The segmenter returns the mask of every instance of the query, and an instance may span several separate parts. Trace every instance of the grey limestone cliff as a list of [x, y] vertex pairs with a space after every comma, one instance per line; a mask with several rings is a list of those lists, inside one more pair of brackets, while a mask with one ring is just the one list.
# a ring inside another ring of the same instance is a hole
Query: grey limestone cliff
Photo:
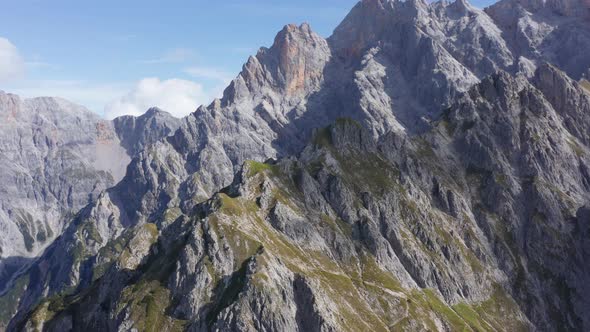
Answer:
[[[285, 26], [272, 45], [250, 58], [220, 99], [182, 119], [176, 132], [148, 145], [124, 145], [138, 150], [122, 180], [77, 213], [57, 241], [18, 279], [9, 295], [18, 300], [18, 312], [7, 328], [31, 330], [217, 330], [221, 331], [500, 330], [588, 330], [588, 300], [589, 144], [588, 137], [590, 94], [581, 79], [589, 66], [584, 61], [588, 4], [572, 0], [554, 2], [503, 1], [482, 11], [464, 1], [444, 2], [365, 0], [356, 5], [328, 40], [320, 37], [306, 24]], [[567, 40], [549, 31], [564, 31]], [[129, 136], [152, 138], [148, 133]]]
[[[123, 178], [128, 164], [139, 149], [165, 136], [179, 126], [179, 120], [164, 112], [153, 110], [138, 118], [126, 117], [108, 121], [82, 107], [58, 98], [48, 98], [22, 99], [15, 95], [0, 92], [0, 162], [2, 166], [0, 200], [0, 292], [4, 293], [12, 284], [12, 277], [36, 259], [61, 233], [75, 214], [81, 209], [97, 200], [101, 192], [113, 186]], [[4, 320], [12, 309], [2, 307], [1, 315]]]

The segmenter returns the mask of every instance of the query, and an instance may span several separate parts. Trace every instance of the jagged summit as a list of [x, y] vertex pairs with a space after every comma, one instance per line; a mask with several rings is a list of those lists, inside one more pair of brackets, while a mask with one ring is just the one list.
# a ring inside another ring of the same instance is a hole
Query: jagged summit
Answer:
[[[102, 191], [114, 186], [125, 174], [126, 167], [139, 148], [155, 142], [179, 126], [175, 123], [165, 134], [157, 129], [164, 124], [167, 113], [157, 111], [145, 113], [142, 118], [153, 117], [143, 128], [146, 138], [133, 134], [139, 131], [120, 118], [113, 122], [101, 119], [98, 115], [81, 106], [61, 98], [43, 97], [26, 99], [14, 94], [0, 92], [0, 164], [2, 168], [0, 198], [0, 274], [0, 292], [4, 293], [5, 287], [12, 285], [13, 276], [21, 272], [56, 239], [69, 224], [71, 216], [96, 199]], [[127, 145], [135, 146], [135, 150], [129, 149], [126, 154]], [[0, 318], [8, 314], [0, 309]]]
[[588, 330], [590, 203], [590, 94], [577, 81], [590, 70], [588, 23], [564, 9], [575, 2], [527, 2], [505, 1], [481, 11], [465, 1], [445, 2], [367, 0], [359, 2], [327, 40], [314, 33], [308, 25], [289, 25], [279, 32], [272, 45], [250, 58], [221, 98], [178, 121], [154, 110], [141, 117], [118, 118], [114, 123], [124, 147], [134, 155], [124, 178], [113, 187], [93, 195], [93, 200], [71, 219], [50, 248], [33, 261], [10, 289], [10, 329], [68, 330], [73, 329], [142, 330], [149, 326], [163, 330], [220, 331], [461, 330], [496, 331], [573, 329]]
[[148, 117], [152, 116], [156, 116], [166, 114], [166, 113], [171, 115], [170, 113], [163, 110], [158, 107], [152, 107], [148, 109], [142, 116], [148, 116]]
[[527, 11], [534, 14], [539, 14], [546, 15], [557, 14], [562, 16], [577, 17], [583, 17], [587, 18], [590, 12], [590, 3], [585, 0], [507, 0], [502, 0], [489, 7], [494, 7], [507, 9], [509, 8], [518, 11], [526, 10]]
[[309, 25], [305, 23], [299, 26], [293, 25], [287, 25], [277, 35], [272, 46], [268, 48], [261, 48], [257, 55], [249, 58], [238, 78], [234, 80], [224, 95], [224, 99], [228, 99], [234, 102], [249, 95], [254, 96], [262, 89], [267, 88], [276, 89], [289, 95], [305, 94], [318, 85], [322, 75], [321, 70], [329, 57], [329, 50], [324, 39], [312, 31]]
[[129, 155], [134, 156], [141, 152], [144, 148], [153, 144], [162, 138], [170, 135], [176, 131], [181, 124], [181, 120], [176, 118], [171, 114], [156, 107], [152, 107], [143, 114], [137, 117], [131, 116], [124, 116], [116, 118], [112, 121], [122, 145], [127, 151]]
[[590, 26], [588, 22], [590, 11], [590, 6], [587, 2], [574, 0], [554, 1], [515, 1], [505, 0], [497, 3], [485, 9], [486, 13], [490, 16], [503, 32], [503, 37], [507, 42], [514, 54], [533, 62], [547, 61], [554, 64], [566, 72], [575, 79], [580, 79], [590, 66], [590, 60], [586, 55], [590, 50]]

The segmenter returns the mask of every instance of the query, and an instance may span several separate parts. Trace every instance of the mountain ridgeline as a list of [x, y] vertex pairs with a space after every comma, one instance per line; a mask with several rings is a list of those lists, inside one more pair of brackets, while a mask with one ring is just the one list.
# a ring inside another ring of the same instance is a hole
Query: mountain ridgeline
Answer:
[[[47, 204], [79, 208], [75, 213], [46, 217], [59, 224], [48, 246], [29, 258], [11, 278], [0, 298], [1, 326], [10, 331], [505, 331], [590, 330], [590, 87], [590, 3], [579, 0], [503, 0], [481, 11], [463, 0], [444, 2], [365, 0], [358, 3], [327, 40], [314, 33], [309, 25], [289, 25], [279, 32], [271, 48], [260, 48], [226, 89], [222, 98], [178, 121], [152, 109], [142, 118], [123, 118], [107, 123], [116, 136], [116, 147], [132, 159], [121, 178], [98, 175], [99, 185], [80, 187], [77, 195], [91, 194], [73, 206], [47, 200]], [[44, 173], [60, 175], [67, 167]]]
[[[139, 152], [139, 147], [156, 141], [178, 128], [181, 121], [155, 108], [140, 117], [123, 117], [110, 121], [102, 120], [98, 116], [82, 107], [58, 98], [47, 98], [21, 99], [17, 96], [0, 92], [0, 161], [4, 170], [0, 177], [2, 185], [0, 198], [0, 292], [9, 291], [15, 276], [19, 275], [57, 238], [73, 216], [83, 207], [95, 201], [101, 192], [111, 187], [123, 178], [126, 168], [132, 157]], [[0, 317], [3, 321], [10, 317], [18, 303], [8, 296], [0, 308]]]

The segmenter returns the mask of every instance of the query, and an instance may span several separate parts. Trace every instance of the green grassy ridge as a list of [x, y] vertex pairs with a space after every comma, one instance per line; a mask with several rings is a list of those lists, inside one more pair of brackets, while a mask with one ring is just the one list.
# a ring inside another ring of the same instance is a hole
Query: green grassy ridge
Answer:
[[76, 239], [75, 246], [68, 248], [68, 252], [71, 254], [72, 260], [72, 265], [75, 266], [81, 264], [90, 254], [87, 249], [86, 244], [88, 240], [93, 241], [96, 243], [102, 243], [103, 240], [94, 223], [92, 220], [82, 220], [77, 226], [75, 232], [76, 236], [75, 241]]
[[[258, 229], [264, 229], [266, 233], [266, 239], [258, 239], [266, 251], [278, 256], [294, 272], [316, 280], [321, 283], [334, 303], [340, 303], [338, 313], [352, 330], [385, 330], [389, 329], [382, 318], [377, 315], [371, 306], [363, 300], [358, 292], [371, 293], [377, 298], [383, 295], [380, 289], [384, 288], [404, 294], [410, 300], [407, 305], [412, 308], [407, 316], [396, 326], [402, 328], [406, 323], [408, 328], [414, 324], [424, 322], [431, 327], [437, 326], [431, 319], [430, 315], [434, 314], [453, 330], [472, 331], [491, 331], [502, 330], [504, 311], [501, 315], [495, 316], [487, 312], [487, 308], [503, 308], [497, 297], [493, 297], [480, 304], [467, 304], [463, 303], [453, 306], [446, 305], [433, 291], [427, 290], [420, 291], [403, 289], [398, 282], [387, 272], [381, 270], [375, 262], [375, 258], [368, 254], [364, 255], [361, 271], [361, 275], [353, 272], [354, 268], [343, 269], [338, 263], [330, 270], [335, 272], [319, 271], [313, 268], [318, 262], [309, 258], [305, 250], [291, 243], [286, 237], [264, 225], [259, 225]], [[250, 203], [235, 203], [242, 198], [232, 198], [233, 202], [224, 202], [232, 208], [220, 211], [229, 212], [230, 219], [238, 216], [242, 217], [240, 222], [244, 222], [243, 218], [248, 216], [260, 223], [266, 223], [257, 215], [262, 212]], [[322, 216], [326, 223], [336, 230], [340, 227], [337, 222], [326, 216]], [[505, 311], [518, 310], [512, 302]], [[526, 328], [525, 324], [515, 323], [512, 326]], [[236, 214], [236, 207], [240, 207], [241, 211]], [[449, 234], [440, 237], [448, 240]], [[386, 306], [383, 300], [381, 306]], [[519, 321], [514, 316], [510, 318]], [[262, 283], [269, 281], [264, 279]], [[504, 294], [504, 298], [510, 298]]]
[[[85, 299], [92, 295], [93, 290], [97, 287], [98, 281], [110, 266], [118, 260], [125, 259], [128, 247], [133, 240], [143, 232], [147, 232], [151, 237], [151, 243], [153, 244], [157, 241], [158, 233], [156, 225], [147, 223], [137, 228], [130, 229], [118, 238], [112, 241], [106, 246], [99, 251], [99, 254], [110, 258], [105, 264], [94, 266], [93, 277], [93, 282], [90, 287], [76, 293], [75, 289], [67, 289], [46, 299], [41, 300], [29, 313], [26, 320], [30, 322], [35, 330], [40, 330], [43, 324], [50, 321], [55, 317], [72, 308]], [[80, 261], [85, 254], [85, 250], [82, 243], [79, 242], [74, 249], [74, 260]], [[84, 224], [80, 227], [86, 227]]]
[[29, 283], [29, 276], [30, 275], [26, 274], [19, 277], [14, 281], [11, 289], [0, 298], [0, 330], [2, 330], [2, 324], [7, 324], [16, 312], [17, 311], [20, 300], [21, 297]]
[[[400, 173], [399, 169], [382, 157], [373, 152], [359, 151], [354, 149], [351, 151], [337, 151], [333, 145], [332, 132], [336, 126], [342, 126], [351, 125], [362, 129], [362, 125], [353, 120], [343, 118], [337, 120], [335, 124], [331, 126], [318, 131], [312, 141], [314, 145], [317, 149], [324, 150], [337, 160], [344, 174], [340, 174], [347, 183], [354, 188], [362, 190], [369, 190], [376, 194], [380, 193], [385, 189], [391, 188], [397, 185], [397, 179]], [[308, 168], [312, 174], [325, 167], [325, 160], [320, 159], [308, 164]]]
[[399, 183], [399, 169], [392, 165], [387, 161], [375, 153], [361, 153], [359, 150], [344, 154], [339, 152], [332, 148], [326, 150], [338, 163], [342, 172], [338, 174], [325, 165], [325, 161], [320, 159], [309, 165], [308, 169], [316, 174], [320, 169], [325, 169], [330, 173], [337, 176], [350, 188], [357, 192], [369, 191], [378, 197], [391, 190], [396, 191], [403, 191], [403, 187]]
[[[262, 246], [270, 253], [280, 258], [291, 271], [319, 281], [332, 299], [339, 304], [338, 314], [352, 330], [387, 330], [388, 326], [383, 318], [376, 314], [372, 303], [367, 302], [362, 295], [367, 294], [380, 299], [392, 296], [383, 293], [383, 289], [401, 292], [406, 300], [406, 305], [409, 309], [407, 316], [400, 321], [399, 328], [410, 322], [426, 322], [427, 326], [436, 327], [430, 316], [435, 315], [457, 330], [489, 330], [490, 324], [478, 311], [478, 306], [463, 304], [455, 306], [449, 306], [442, 302], [434, 292], [403, 289], [391, 274], [380, 269], [373, 256], [369, 254], [362, 256], [362, 261], [354, 263], [362, 265], [361, 274], [353, 272], [359, 270], [353, 266], [342, 266], [340, 262], [333, 262], [331, 258], [321, 253], [311, 253], [301, 248], [268, 225], [264, 218], [259, 216], [263, 213], [254, 200], [249, 200], [220, 193], [217, 197], [220, 202], [219, 210], [209, 217], [212, 227], [217, 229], [216, 233], [229, 239], [229, 243], [236, 254], [236, 263], [240, 261], [245, 262], [253, 254], [251, 249]], [[127, 297], [124, 301], [131, 309], [141, 327], [155, 327], [159, 329], [183, 328], [185, 323], [166, 316], [166, 308], [172, 304], [170, 293], [162, 283], [155, 280], [144, 279], [125, 292]], [[217, 303], [220, 312], [227, 307], [227, 303], [233, 302], [249, 280], [245, 280], [239, 268], [235, 277], [230, 278], [229, 289], [224, 289], [221, 298]], [[250, 162], [250, 169], [247, 175], [251, 177], [260, 175], [280, 177], [280, 169], [275, 165]], [[354, 173], [348, 180], [354, 183], [366, 177], [362, 175], [354, 176], [362, 171], [364, 161], [351, 161], [352, 165], [344, 165], [345, 173]], [[287, 204], [297, 199], [289, 192], [280, 192], [280, 200]], [[235, 238], [243, 239], [247, 236], [251, 245], [237, 247]], [[249, 222], [255, 225], [256, 235], [240, 228]], [[213, 284], [221, 282], [212, 266], [207, 267], [210, 274], [214, 275]], [[252, 283], [257, 287], [263, 287], [269, 280], [261, 277], [258, 284]], [[380, 179], [372, 181], [376, 188], [389, 179]], [[337, 228], [342, 228], [337, 220], [324, 220], [326, 224], [335, 224]], [[382, 301], [381, 305], [386, 312], [387, 301]], [[369, 163], [378, 164], [385, 161], [380, 159]], [[385, 168], [391, 165], [381, 165]], [[350, 162], [346, 159], [342, 163]], [[377, 170], [383, 169], [377, 166]]]
[[[430, 293], [425, 292], [428, 298], [429, 308], [437, 308], [436, 312], [448, 323], [456, 329], [480, 331], [490, 331], [495, 329], [477, 312], [477, 307], [465, 304], [460, 304], [455, 307], [447, 306]], [[448, 241], [450, 245], [457, 245], [466, 258], [468, 262], [472, 267], [474, 271], [481, 271], [481, 264], [469, 248], [466, 247], [456, 239], [451, 237], [446, 231], [437, 230], [441, 233], [440, 238], [444, 241]], [[340, 163], [345, 165], [343, 169], [345, 173], [350, 173], [357, 174], [360, 172], [355, 172], [359, 167], [355, 165], [350, 166], [349, 159], [337, 158]], [[323, 147], [326, 147], [329, 141], [327, 138], [327, 132], [320, 132], [319, 137]], [[323, 216], [327, 223], [335, 229], [338, 228], [335, 221], [329, 220], [328, 216]], [[423, 152], [424, 155], [433, 156], [431, 149], [421, 148], [427, 152]], [[361, 169], [372, 171], [370, 167], [363, 165]], [[386, 181], [374, 181], [379, 185]], [[395, 288], [399, 289], [399, 286], [391, 286], [388, 288]], [[499, 177], [501, 183], [505, 182], [503, 178]], [[381, 169], [391, 166], [385, 164]], [[355, 182], [358, 180], [353, 178], [350, 182]], [[367, 178], [361, 175], [361, 178], [365, 179]], [[367, 160], [365, 158], [360, 159]]]
[[[491, 323], [478, 311], [479, 307], [463, 304], [452, 307], [445, 304], [431, 291], [420, 291], [404, 290], [390, 274], [380, 269], [371, 254], [364, 254], [360, 277], [348, 274], [343, 271], [339, 273], [311, 269], [307, 271], [300, 268], [294, 269], [292, 265], [286, 265], [297, 273], [303, 273], [308, 278], [313, 278], [321, 283], [331, 299], [339, 304], [338, 314], [351, 330], [364, 330], [385, 331], [390, 329], [385, 322], [362, 297], [359, 292], [372, 294], [377, 298], [385, 297], [379, 287], [401, 292], [407, 297], [406, 306], [410, 307], [408, 314], [395, 326], [402, 331], [404, 326], [410, 327], [416, 324], [425, 324], [432, 327], [436, 326], [429, 315], [434, 314], [455, 330], [478, 331], [491, 331]], [[143, 280], [123, 291], [123, 301], [130, 311], [138, 329], [147, 331], [170, 330], [183, 330], [188, 322], [175, 319], [164, 314], [168, 307], [172, 304], [169, 291], [159, 282], [152, 280]], [[315, 258], [313, 264], [309, 254], [266, 225], [261, 228], [268, 238], [260, 242], [274, 254], [286, 261], [294, 259], [296, 263], [302, 263], [313, 265], [319, 263]], [[251, 209], [250, 203], [239, 202], [240, 198], [224, 197], [225, 204], [229, 203], [232, 207], [229, 211], [222, 208], [219, 210], [226, 223], [243, 222], [245, 217], [254, 217], [253, 222], [266, 223], [261, 219], [253, 216], [261, 211]], [[207, 320], [212, 320], [215, 312], [220, 312], [235, 300], [248, 281], [238, 270], [222, 293], [221, 299], [216, 302], [217, 308]], [[56, 308], [56, 304], [49, 306], [42, 305], [35, 318], [39, 321], [50, 319], [56, 314], [48, 308]], [[262, 287], [268, 280], [261, 279], [259, 284], [252, 283], [256, 287]], [[224, 236], [229, 236], [227, 232], [223, 231]], [[384, 301], [381, 306], [387, 306]], [[375, 289], [374, 284], [380, 286]], [[340, 268], [336, 264], [335, 269]], [[220, 225], [214, 226], [219, 229]]]
[[248, 281], [247, 278], [247, 267], [250, 262], [255, 259], [253, 256], [243, 261], [239, 269], [232, 274], [225, 282], [218, 282], [215, 288], [217, 291], [217, 295], [212, 307], [207, 314], [205, 318], [208, 326], [211, 327], [214, 323], [218, 315], [237, 300], [239, 295], [244, 289]]
[[[279, 258], [288, 269], [298, 274], [314, 278], [323, 284], [325, 289], [335, 296], [339, 294], [347, 298], [341, 310], [346, 311], [342, 316], [349, 326], [355, 326], [362, 329], [383, 330], [384, 325], [379, 323], [379, 319], [365, 303], [359, 302], [359, 293], [353, 281], [344, 274], [333, 273], [340, 269], [330, 258], [319, 252], [310, 252], [301, 248], [292, 242], [281, 233], [276, 230], [260, 217], [261, 209], [251, 209], [253, 202], [244, 202], [242, 198], [233, 198], [223, 197], [223, 202], [219, 212], [227, 217], [218, 216], [216, 220], [232, 225], [246, 227], [249, 222], [253, 227], [248, 227], [256, 233], [248, 235], [264, 247], [265, 255], [272, 255]], [[237, 246], [234, 241], [228, 241], [234, 252], [242, 252], [243, 248]], [[259, 286], [266, 281], [262, 278], [252, 285]], [[371, 318], [372, 324], [366, 325], [363, 318]], [[236, 207], [242, 207], [241, 211], [237, 212]], [[358, 316], [358, 312], [362, 312], [364, 316]], [[232, 218], [240, 217], [234, 222]], [[350, 308], [351, 304], [354, 309]], [[334, 301], [338, 303], [342, 301]]]
[[111, 265], [118, 261], [125, 263], [125, 260], [129, 257], [130, 253], [128, 248], [132, 243], [134, 239], [140, 236], [142, 232], [148, 232], [151, 238], [150, 242], [152, 245], [156, 243], [159, 235], [157, 226], [151, 222], [143, 225], [142, 224], [139, 228], [135, 227], [126, 231], [120, 236], [114, 240], [110, 241], [107, 245], [103, 247], [99, 250], [98, 255], [101, 259], [101, 263], [94, 266], [93, 271], [93, 281], [101, 278]]
[[[173, 244], [172, 248], [166, 252], [161, 252], [155, 256], [150, 256], [145, 264], [139, 268], [141, 272], [141, 278], [127, 285], [124, 289], [121, 297], [117, 302], [117, 314], [124, 310], [129, 310], [135, 328], [141, 331], [148, 331], [152, 332], [165, 331], [184, 331], [188, 326], [189, 322], [181, 319], [176, 318], [170, 315], [169, 310], [174, 306], [175, 301], [172, 297], [170, 290], [166, 287], [167, 280], [174, 271], [180, 251], [185, 247], [187, 239], [187, 234], [180, 236]], [[151, 226], [148, 231], [153, 232], [154, 230]]]
[[174, 318], [166, 314], [168, 309], [172, 303], [170, 292], [160, 281], [144, 279], [132, 286], [125, 288], [121, 296], [120, 302], [125, 304], [124, 308], [120, 308], [120, 310], [129, 310], [130, 314], [130, 319], [134, 322], [133, 327], [140, 331], [156, 332], [163, 331], [184, 331], [189, 323], [186, 321]]
[[247, 175], [249, 177], [253, 177], [258, 174], [268, 171], [275, 175], [278, 174], [279, 170], [278, 166], [267, 163], [258, 162], [250, 160], [245, 162], [245, 166], [246, 165], [248, 170]]

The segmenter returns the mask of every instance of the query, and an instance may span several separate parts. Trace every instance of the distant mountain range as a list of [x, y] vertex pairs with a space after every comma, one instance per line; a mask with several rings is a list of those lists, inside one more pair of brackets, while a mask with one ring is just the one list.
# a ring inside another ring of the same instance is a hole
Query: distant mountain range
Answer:
[[2, 292], [14, 274], [25, 268], [57, 238], [74, 215], [82, 208], [95, 201], [101, 192], [115, 185], [125, 174], [127, 166], [131, 160], [143, 147], [156, 141], [176, 130], [180, 125], [180, 120], [158, 109], [152, 109], [139, 118], [123, 117], [110, 121], [102, 120], [95, 114], [82, 107], [58, 98], [39, 98], [23, 100], [15, 95], [0, 92], [0, 162], [2, 166], [0, 197], [0, 283]]
[[0, 94], [0, 158], [5, 170], [0, 177], [1, 272], [0, 326], [10, 331], [162, 331], [178, 330], [201, 331], [542, 331], [590, 329], [590, 93], [590, 2], [578, 0], [503, 0], [482, 11], [463, 0], [448, 2], [365, 0], [357, 4], [328, 40], [318, 36], [308, 24], [285, 26], [270, 48], [263, 48], [247, 62], [219, 99], [180, 120], [154, 108], [143, 116], [103, 121], [84, 109], [61, 100], [48, 98], [21, 100], [14, 95]]

